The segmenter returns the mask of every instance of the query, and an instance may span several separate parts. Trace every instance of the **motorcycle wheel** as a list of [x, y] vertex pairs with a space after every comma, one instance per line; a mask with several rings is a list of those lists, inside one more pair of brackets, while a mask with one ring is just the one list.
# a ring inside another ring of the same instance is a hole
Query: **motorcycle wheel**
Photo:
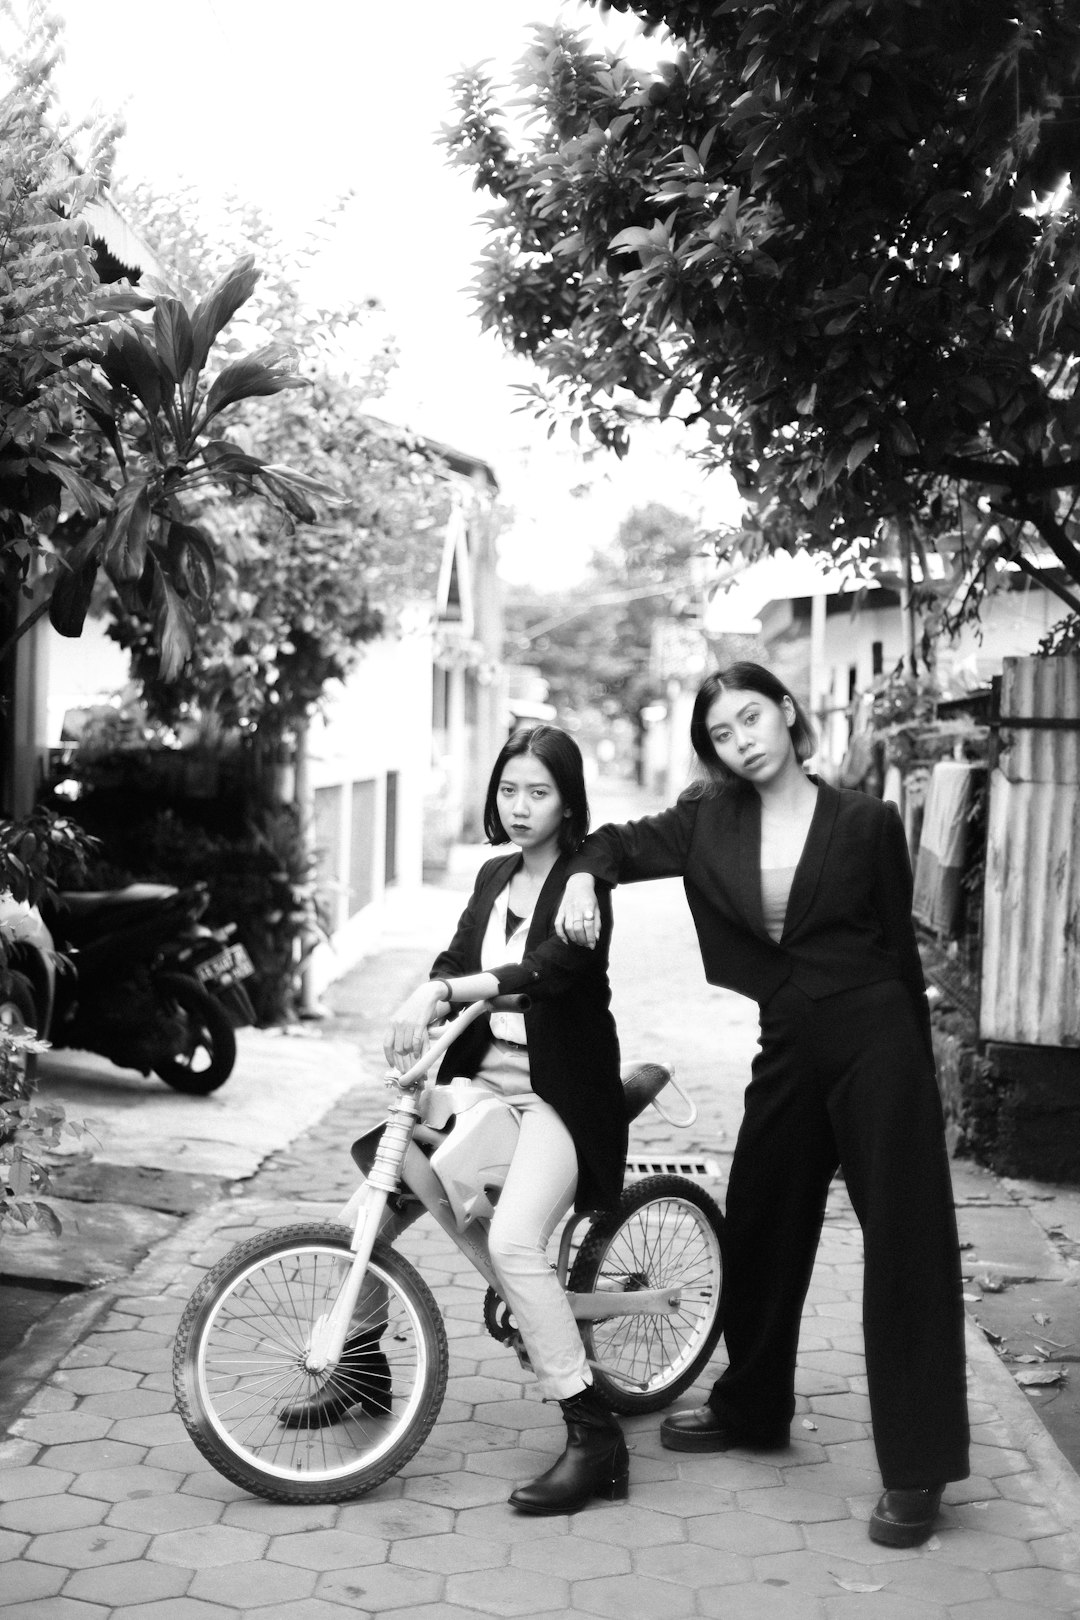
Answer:
[[[7, 975], [7, 987], [0, 995], [0, 1028], [15, 1034], [41, 1029], [31, 982], [24, 975], [10, 970]], [[0, 1078], [0, 1096], [14, 1102], [26, 1101], [32, 1093], [36, 1076], [37, 1059], [35, 1054], [19, 1050], [11, 1055]]]
[[155, 976], [154, 985], [160, 998], [184, 1015], [187, 1027], [183, 1050], [154, 1064], [154, 1072], [171, 1088], [186, 1094], [205, 1095], [219, 1088], [231, 1074], [236, 1058], [235, 1034], [226, 1013], [195, 979], [180, 973], [162, 973]]

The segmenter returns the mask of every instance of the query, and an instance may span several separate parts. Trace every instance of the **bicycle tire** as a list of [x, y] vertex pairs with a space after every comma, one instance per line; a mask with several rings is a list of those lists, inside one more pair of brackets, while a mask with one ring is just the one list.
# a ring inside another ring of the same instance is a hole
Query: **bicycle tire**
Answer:
[[[301, 1224], [255, 1236], [236, 1246], [207, 1273], [190, 1300], [179, 1323], [173, 1354], [173, 1381], [179, 1413], [194, 1444], [219, 1473], [253, 1494], [270, 1501], [295, 1504], [345, 1502], [362, 1496], [396, 1473], [418, 1451], [435, 1424], [445, 1393], [449, 1359], [445, 1327], [430, 1289], [408, 1261], [379, 1242], [369, 1264], [370, 1280], [385, 1290], [386, 1316], [379, 1343], [390, 1364], [393, 1399], [389, 1415], [370, 1415], [358, 1406], [324, 1428], [287, 1427], [278, 1415], [290, 1403], [310, 1398], [322, 1386], [303, 1366], [303, 1353], [314, 1321], [332, 1305], [352, 1257], [349, 1228], [323, 1222]], [[354, 1327], [365, 1323], [354, 1314]]]
[[723, 1327], [724, 1216], [704, 1188], [680, 1176], [657, 1174], [626, 1188], [615, 1212], [597, 1217], [584, 1237], [568, 1278], [569, 1289], [577, 1293], [679, 1287], [683, 1300], [678, 1316], [617, 1316], [579, 1325], [587, 1356], [600, 1366], [592, 1367], [595, 1389], [614, 1411], [628, 1415], [659, 1411], [695, 1382], [711, 1356]]

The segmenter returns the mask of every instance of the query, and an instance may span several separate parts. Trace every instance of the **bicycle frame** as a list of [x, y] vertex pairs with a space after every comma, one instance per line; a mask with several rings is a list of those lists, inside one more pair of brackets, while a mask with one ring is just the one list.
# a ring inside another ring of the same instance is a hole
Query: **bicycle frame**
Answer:
[[[451, 1210], [439, 1177], [413, 1138], [422, 1117], [420, 1102], [429, 1071], [467, 1025], [495, 1007], [522, 1008], [528, 1004], [526, 996], [510, 996], [469, 1004], [404, 1074], [389, 1073], [386, 1084], [395, 1094], [369, 1174], [341, 1215], [353, 1222], [352, 1263], [333, 1307], [315, 1322], [304, 1362], [309, 1372], [320, 1376], [340, 1359], [375, 1243], [395, 1223], [388, 1211], [389, 1198], [405, 1186], [494, 1290], [500, 1288], [487, 1251], [487, 1221], [479, 1219], [461, 1230]], [[630, 1315], [675, 1316], [681, 1309], [680, 1288], [566, 1294], [576, 1321], [593, 1321]], [[562, 1234], [556, 1271], [565, 1290], [574, 1234], [584, 1215], [571, 1217]]]

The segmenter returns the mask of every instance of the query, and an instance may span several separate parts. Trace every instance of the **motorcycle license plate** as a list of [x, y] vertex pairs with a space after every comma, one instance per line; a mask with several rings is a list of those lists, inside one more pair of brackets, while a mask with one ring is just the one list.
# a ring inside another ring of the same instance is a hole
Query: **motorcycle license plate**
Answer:
[[230, 985], [253, 975], [254, 967], [244, 947], [238, 943], [228, 947], [195, 967], [195, 973], [200, 982]]

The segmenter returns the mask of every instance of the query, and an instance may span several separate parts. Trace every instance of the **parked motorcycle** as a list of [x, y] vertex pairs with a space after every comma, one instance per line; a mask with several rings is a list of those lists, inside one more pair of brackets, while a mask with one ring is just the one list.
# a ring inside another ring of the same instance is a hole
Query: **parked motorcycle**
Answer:
[[146, 883], [111, 891], [63, 893], [43, 906], [31, 928], [23, 926], [10, 954], [7, 998], [51, 1046], [93, 1050], [121, 1067], [155, 1073], [176, 1091], [202, 1095], [219, 1088], [231, 1073], [236, 1057], [235, 1028], [254, 1021], [255, 1013], [242, 981], [254, 971], [245, 949], [234, 940], [235, 926], [213, 930], [199, 923], [210, 898], [203, 883], [185, 889]]

